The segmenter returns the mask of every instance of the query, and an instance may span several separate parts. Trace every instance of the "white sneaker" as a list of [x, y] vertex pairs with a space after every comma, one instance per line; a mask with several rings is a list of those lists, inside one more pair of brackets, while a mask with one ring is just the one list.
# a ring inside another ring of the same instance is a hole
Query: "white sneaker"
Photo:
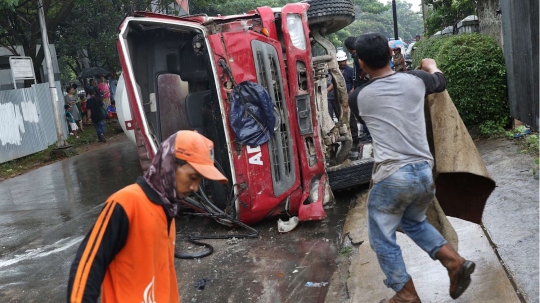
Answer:
[[70, 135], [73, 135], [73, 133], [70, 133]]

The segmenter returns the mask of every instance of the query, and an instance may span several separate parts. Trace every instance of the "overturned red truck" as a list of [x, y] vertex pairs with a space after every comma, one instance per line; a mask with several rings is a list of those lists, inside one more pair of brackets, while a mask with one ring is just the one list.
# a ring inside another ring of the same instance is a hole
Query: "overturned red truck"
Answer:
[[[333, 199], [332, 190], [369, 182], [374, 159], [351, 150], [352, 141], [349, 126], [349, 113], [345, 83], [335, 59], [336, 48], [324, 37], [354, 22], [354, 10], [351, 0], [312, 0], [301, 3], [288, 4], [280, 8], [261, 7], [240, 15], [211, 17], [204, 15], [178, 17], [145, 12], [136, 12], [125, 18], [119, 29], [118, 47], [123, 71], [117, 94], [118, 115], [127, 135], [136, 143], [142, 168], [147, 168], [161, 141], [180, 129], [196, 130], [214, 142], [215, 164], [231, 181], [225, 185], [205, 180], [196, 196], [189, 199], [190, 207], [209, 213], [225, 213], [247, 224], [254, 223], [268, 217], [280, 215], [298, 216], [299, 221], [324, 219], [325, 215], [323, 205]], [[231, 96], [236, 86], [245, 82], [253, 82], [263, 87], [272, 99], [275, 118], [272, 135], [266, 143], [254, 146], [239, 143], [230, 122]], [[331, 73], [336, 93], [337, 120], [329, 116], [326, 93], [327, 75]], [[315, 56], [313, 50], [316, 44], [322, 55]], [[212, 202], [211, 207], [203, 206], [201, 199]]]

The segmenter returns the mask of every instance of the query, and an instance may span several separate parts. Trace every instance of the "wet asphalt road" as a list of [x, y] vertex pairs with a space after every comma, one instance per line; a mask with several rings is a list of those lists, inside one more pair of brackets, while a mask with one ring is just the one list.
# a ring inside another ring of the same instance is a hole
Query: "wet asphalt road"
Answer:
[[[132, 183], [141, 172], [134, 145], [126, 139], [112, 145], [49, 165], [15, 178], [0, 182], [0, 302], [65, 302], [67, 279], [70, 266], [80, 242], [91, 227], [107, 197], [119, 189]], [[336, 266], [334, 261], [338, 253], [340, 234], [349, 204], [353, 197], [352, 192], [339, 196], [337, 206], [327, 211], [328, 217], [324, 221], [301, 223], [292, 233], [281, 235], [277, 233], [276, 218], [254, 226], [261, 232], [259, 239], [245, 239], [234, 243], [223, 240], [208, 240], [215, 247], [215, 253], [207, 258], [196, 260], [175, 260], [182, 302], [323, 302], [326, 295], [327, 287], [311, 288], [304, 286], [306, 282], [328, 282]], [[226, 233], [232, 231], [206, 218], [184, 216], [177, 223], [178, 236], [177, 247], [181, 250], [190, 250], [190, 245], [183, 240], [188, 233]], [[196, 282], [203, 277], [210, 280], [204, 290], [196, 290]]]
[[81, 240], [91, 227], [106, 198], [115, 191], [133, 182], [140, 173], [137, 156], [130, 142], [124, 140], [118, 143], [46, 166], [9, 180], [0, 182], [0, 302], [65, 302], [67, 280], [69, 268]]

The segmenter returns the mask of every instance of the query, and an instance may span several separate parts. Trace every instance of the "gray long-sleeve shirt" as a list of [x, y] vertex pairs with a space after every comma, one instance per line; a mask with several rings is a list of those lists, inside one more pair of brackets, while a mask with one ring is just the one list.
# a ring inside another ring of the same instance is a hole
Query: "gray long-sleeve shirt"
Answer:
[[372, 178], [374, 183], [380, 182], [407, 164], [426, 161], [433, 167], [433, 158], [430, 152], [426, 134], [426, 127], [424, 113], [424, 99], [426, 95], [436, 92], [442, 92], [446, 87], [446, 80], [441, 73], [430, 74], [419, 69], [408, 73], [398, 73], [382, 78], [374, 79], [351, 94], [349, 103], [354, 114], [362, 118], [372, 135], [375, 164]]

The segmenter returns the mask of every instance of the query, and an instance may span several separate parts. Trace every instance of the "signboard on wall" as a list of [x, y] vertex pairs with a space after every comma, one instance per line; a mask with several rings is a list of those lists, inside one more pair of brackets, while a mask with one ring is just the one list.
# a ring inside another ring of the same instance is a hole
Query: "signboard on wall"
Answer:
[[16, 81], [21, 80], [35, 80], [35, 76], [32, 59], [30, 57], [16, 56], [10, 56], [9, 60], [12, 76], [14, 88], [16, 88]]

